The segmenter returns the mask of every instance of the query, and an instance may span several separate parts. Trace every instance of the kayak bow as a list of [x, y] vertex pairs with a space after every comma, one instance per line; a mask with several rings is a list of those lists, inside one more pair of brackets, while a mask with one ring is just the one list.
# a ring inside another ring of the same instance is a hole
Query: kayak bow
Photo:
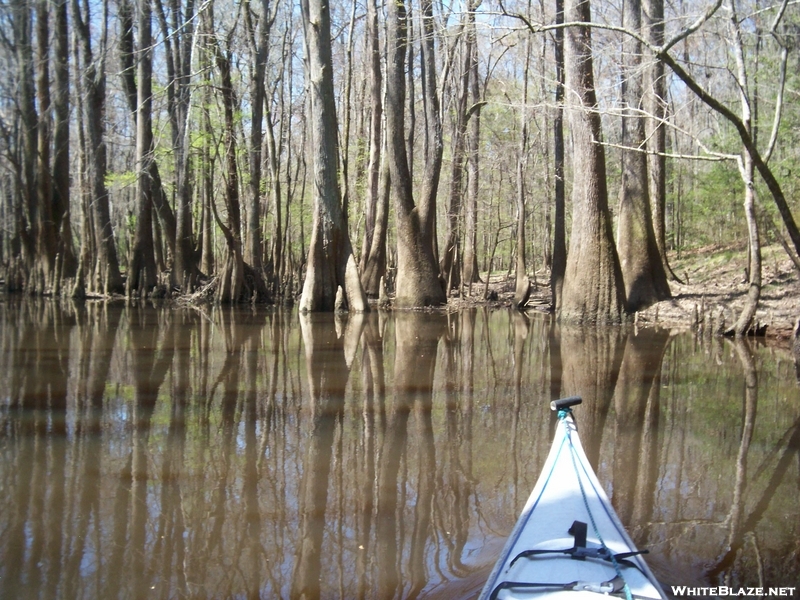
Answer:
[[551, 598], [561, 597], [574, 600], [598, 598], [597, 594], [610, 594], [632, 600], [650, 600], [665, 599], [666, 595], [641, 556], [648, 552], [637, 549], [622, 525], [589, 462], [581, 445], [571, 407], [581, 403], [581, 397], [571, 397], [551, 402], [551, 409], [558, 412], [558, 421], [552, 446], [540, 476], [480, 596], [480, 600]]

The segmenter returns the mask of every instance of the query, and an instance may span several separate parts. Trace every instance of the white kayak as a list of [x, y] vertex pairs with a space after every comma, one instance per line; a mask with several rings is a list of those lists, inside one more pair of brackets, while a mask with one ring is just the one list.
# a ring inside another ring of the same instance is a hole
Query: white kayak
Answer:
[[575, 397], [552, 402], [551, 407], [559, 416], [553, 444], [540, 476], [480, 596], [480, 600], [560, 598], [574, 600], [597, 600], [601, 595], [609, 594], [630, 600], [655, 600], [667, 598], [642, 556], [623, 527], [589, 462], [581, 445], [570, 407], [580, 403], [582, 399]]

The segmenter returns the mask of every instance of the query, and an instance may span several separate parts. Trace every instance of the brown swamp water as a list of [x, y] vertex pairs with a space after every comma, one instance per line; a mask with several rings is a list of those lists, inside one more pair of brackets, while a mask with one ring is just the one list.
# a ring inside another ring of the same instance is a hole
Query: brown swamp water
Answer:
[[477, 593], [533, 485], [550, 445], [553, 422], [547, 403], [553, 396], [581, 394], [585, 403], [576, 410], [584, 444], [616, 508], [638, 545], [650, 549], [649, 564], [666, 585], [792, 586], [800, 579], [800, 392], [788, 352], [759, 345], [642, 330], [557, 328], [544, 316], [529, 317], [503, 310], [474, 309], [447, 315], [403, 312], [336, 317], [257, 308], [180, 309], [4, 299], [0, 304], [0, 598], [471, 598]]

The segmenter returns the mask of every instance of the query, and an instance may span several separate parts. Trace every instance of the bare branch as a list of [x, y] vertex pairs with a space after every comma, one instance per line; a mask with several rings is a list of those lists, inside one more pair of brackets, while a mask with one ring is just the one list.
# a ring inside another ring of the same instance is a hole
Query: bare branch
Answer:
[[779, 127], [782, 116], [783, 99], [785, 87], [788, 55], [788, 48], [782, 45], [781, 52], [781, 57], [778, 88], [775, 103], [775, 111], [770, 139], [764, 155], [764, 162], [768, 163], [776, 145], [777, 141]]
[[[721, 6], [723, 0], [716, 0], [715, 4], [710, 7], [706, 12], [691, 25], [687, 28], [680, 32], [669, 41], [662, 46], [658, 51], [665, 53], [678, 43], [696, 31], [712, 17]], [[652, 46], [647, 45], [653, 50]]]
[[782, 19], [787, 7], [789, 3], [789, 0], [783, 0], [782, 4], [774, 20], [770, 29], [770, 33], [775, 34], [778, 25]]
[[611, 148], [619, 149], [630, 152], [636, 152], [651, 155], [663, 156], [667, 158], [713, 162], [733, 161], [741, 159], [739, 155], [714, 152], [701, 147], [709, 155], [678, 154], [666, 152], [657, 152], [638, 147], [629, 146], [622, 144], [618, 144], [609, 142], [595, 141], [595, 144]]

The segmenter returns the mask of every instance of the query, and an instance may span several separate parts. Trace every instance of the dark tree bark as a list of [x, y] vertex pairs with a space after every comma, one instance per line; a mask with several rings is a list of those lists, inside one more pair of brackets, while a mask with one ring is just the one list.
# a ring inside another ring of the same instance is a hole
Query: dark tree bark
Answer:
[[[130, 0], [122, 0], [118, 7], [118, 17], [120, 26], [119, 47], [119, 55], [121, 66], [120, 73], [130, 112], [136, 116], [138, 111], [138, 95], [136, 70], [137, 66], [134, 35], [134, 15]], [[166, 240], [167, 252], [167, 262], [173, 266], [173, 277], [176, 273], [173, 263], [176, 252], [176, 218], [164, 191], [157, 160], [150, 160], [147, 164], [151, 190], [152, 206], [157, 213], [160, 226]], [[165, 45], [168, 70], [168, 105], [174, 142], [177, 124], [174, 107], [175, 101], [173, 90], [174, 86], [174, 62], [172, 54], [172, 43], [168, 41]], [[163, 12], [160, 1], [152, 0], [158, 12]], [[180, 178], [180, 166], [176, 163], [176, 172]], [[180, 180], [178, 183], [178, 197], [181, 198]], [[160, 247], [154, 248], [155, 252], [162, 252]], [[180, 155], [176, 149], [176, 161]], [[169, 38], [168, 34], [164, 32], [164, 37]], [[150, 134], [152, 138], [152, 123]]]
[[36, 171], [37, 183], [35, 236], [37, 270], [41, 275], [44, 286], [39, 292], [44, 292], [49, 288], [54, 278], [57, 242], [54, 215], [51, 163], [51, 148], [53, 125], [51, 113], [52, 109], [50, 89], [50, 0], [38, 0], [36, 4], [37, 62], [37, 76], [36, 85], [38, 109], [38, 121], [37, 128], [38, 144]]
[[[627, 310], [633, 312], [648, 307], [654, 303], [671, 297], [663, 260], [659, 252], [653, 227], [650, 198], [648, 192], [648, 182], [645, 128], [645, 121], [640, 112], [643, 100], [642, 71], [642, 44], [633, 36], [626, 36], [623, 40], [623, 67], [622, 90], [623, 113], [622, 124], [622, 144], [626, 148], [622, 153], [622, 185], [620, 193], [618, 230], [618, 250], [625, 287]], [[625, 0], [623, 11], [623, 27], [637, 33], [641, 32], [641, 4], [639, 0]]]
[[[201, 177], [202, 216], [200, 228], [199, 250], [200, 260], [200, 270], [205, 274], [210, 276], [215, 267], [214, 254], [214, 235], [212, 210], [213, 194], [213, 165], [211, 153], [210, 142], [212, 135], [212, 128], [208, 111], [203, 110], [202, 129], [204, 141], [201, 152]], [[204, 85], [204, 104], [210, 104], [210, 80], [205, 80]]]
[[16, 102], [20, 120], [21, 151], [18, 161], [19, 196], [16, 220], [16, 228], [19, 238], [19, 255], [22, 261], [26, 282], [22, 285], [31, 291], [37, 291], [33, 270], [35, 261], [36, 228], [40, 222], [37, 216], [37, 180], [36, 176], [38, 140], [37, 136], [38, 116], [36, 108], [36, 94], [35, 90], [32, 23], [33, 19], [31, 7], [27, 0], [15, 0], [12, 6], [13, 18], [14, 46], [17, 64], [17, 85]]
[[152, 128], [152, 28], [150, 0], [137, 0], [136, 10], [139, 45], [137, 55], [137, 100], [136, 123], [137, 214], [136, 225], [126, 283], [126, 293], [130, 298], [136, 290], [141, 297], [150, 293], [157, 282], [157, 277], [154, 247], [152, 214], [153, 210], [153, 183], [150, 173], [150, 165], [153, 161], [154, 146]]
[[[108, 9], [107, 0], [102, 3], [102, 14], [98, 17], [92, 17], [89, 12], [89, 4], [84, 4], [85, 14], [81, 9], [78, 0], [72, 0], [72, 14], [82, 53], [81, 83], [83, 90], [86, 136], [85, 153], [86, 183], [89, 201], [86, 210], [91, 212], [93, 244], [92, 265], [84, 264], [80, 266], [90, 273], [79, 273], [76, 281], [80, 282], [88, 274], [90, 291], [108, 294], [124, 290], [120, 272], [114, 234], [111, 224], [109, 198], [105, 183], [107, 164], [104, 123], [105, 115], [105, 89], [106, 85], [105, 62], [106, 53]], [[89, 26], [89, 22], [97, 22], [101, 28], [100, 46], [95, 57]]]
[[312, 233], [305, 279], [299, 307], [301, 311], [330, 311], [335, 309], [337, 290], [341, 287], [346, 297], [348, 309], [356, 311], [368, 310], [367, 301], [360, 280], [342, 207], [338, 176], [338, 136], [334, 95], [329, 6], [325, 0], [303, 0], [304, 31], [308, 53], [307, 59], [310, 102], [311, 151], [314, 171], [313, 186], [314, 207]]
[[223, 234], [226, 244], [226, 254], [224, 262], [219, 272], [215, 297], [217, 303], [236, 303], [244, 299], [245, 267], [243, 257], [241, 233], [241, 209], [239, 191], [239, 178], [237, 160], [236, 121], [235, 114], [238, 107], [232, 80], [231, 65], [231, 50], [228, 46], [223, 53], [215, 27], [213, 4], [209, 4], [202, 13], [203, 25], [203, 33], [208, 45], [208, 50], [213, 58], [219, 77], [217, 88], [222, 100], [224, 129], [223, 133], [225, 184], [224, 199], [227, 216], [227, 224], [222, 221], [218, 213], [214, 199], [210, 197], [210, 204], [217, 224]]
[[245, 0], [243, 9], [245, 25], [251, 54], [255, 62], [253, 66], [250, 80], [251, 110], [250, 146], [248, 151], [250, 176], [249, 185], [250, 195], [247, 206], [247, 236], [244, 249], [244, 259], [257, 271], [261, 271], [263, 253], [261, 223], [261, 200], [263, 123], [264, 107], [266, 94], [265, 85], [266, 66], [268, 55], [270, 31], [275, 18], [274, 13], [270, 14], [270, 0], [262, 0], [262, 13], [255, 27], [249, 0]]
[[70, 179], [70, 157], [69, 52], [68, 23], [68, 0], [58, 0], [54, 7], [55, 18], [54, 33], [55, 42], [54, 65], [54, 95], [53, 99], [54, 119], [53, 180], [53, 208], [54, 228], [57, 233], [57, 252], [61, 259], [61, 272], [57, 277], [74, 277], [77, 269], [77, 261], [73, 245], [72, 227], [70, 217], [71, 212]]
[[[154, 202], [162, 227], [166, 232], [169, 248], [174, 247], [174, 259], [171, 272], [171, 284], [186, 292], [192, 291], [198, 272], [197, 255], [194, 250], [194, 237], [192, 223], [192, 189], [190, 152], [189, 112], [192, 92], [191, 75], [192, 50], [195, 45], [195, 0], [186, 0], [185, 6], [174, 0], [169, 4], [169, 19], [160, 0], [153, 0], [162, 30], [168, 79], [167, 88], [168, 109], [171, 126], [175, 176], [175, 216], [172, 217], [160, 184], [154, 188]], [[153, 160], [153, 171], [157, 173], [156, 164]]]
[[[433, 248], [433, 203], [438, 182], [438, 171], [434, 163], [437, 151], [441, 167], [441, 128], [433, 124], [434, 156], [427, 163], [423, 200], [419, 206], [415, 205], [405, 141], [405, 63], [407, 49], [407, 26], [405, 1], [389, 3], [387, 31], [387, 46], [389, 50], [387, 61], [386, 122], [387, 149], [397, 222], [397, 278], [395, 304], [402, 307], [441, 305], [447, 300], [438, 277], [439, 271]], [[435, 77], [430, 72], [434, 65], [432, 55], [433, 37], [424, 43], [428, 46], [423, 62], [431, 61], [426, 66], [426, 78], [434, 77], [433, 85], [427, 78], [428, 103], [433, 103], [436, 97]], [[435, 110], [431, 108], [429, 118], [438, 121], [438, 101]], [[426, 17], [427, 27], [432, 28], [430, 17]]]
[[[563, 288], [563, 297], [559, 314], [560, 320], [590, 323], [620, 323], [624, 317], [624, 287], [617, 253], [613, 241], [606, 183], [605, 154], [602, 139], [601, 125], [594, 86], [590, 28], [586, 26], [570, 27], [566, 33], [565, 63], [568, 117], [573, 137], [573, 226]], [[565, 21], [586, 22], [592, 21], [589, 0], [567, 0], [565, 8]]]

